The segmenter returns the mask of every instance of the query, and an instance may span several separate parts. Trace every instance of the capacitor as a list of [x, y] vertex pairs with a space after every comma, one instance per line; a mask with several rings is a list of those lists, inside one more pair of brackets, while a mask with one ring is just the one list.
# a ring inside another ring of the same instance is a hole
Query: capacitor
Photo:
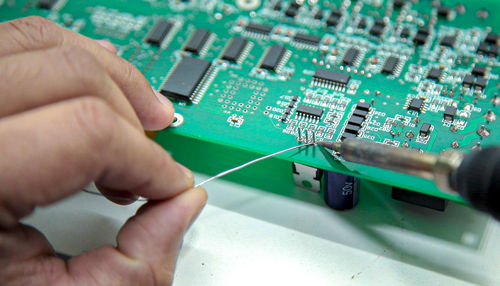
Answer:
[[336, 210], [346, 210], [354, 208], [357, 204], [359, 199], [360, 179], [356, 177], [328, 171], [325, 172], [324, 189], [324, 198], [327, 205], [332, 208]]

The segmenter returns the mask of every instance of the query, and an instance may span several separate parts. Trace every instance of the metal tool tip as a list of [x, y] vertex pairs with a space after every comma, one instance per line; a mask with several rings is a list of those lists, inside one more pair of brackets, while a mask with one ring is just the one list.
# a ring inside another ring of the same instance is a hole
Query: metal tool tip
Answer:
[[337, 151], [337, 152], [339, 151], [341, 146], [341, 142], [325, 141], [318, 141], [317, 144], [331, 150]]

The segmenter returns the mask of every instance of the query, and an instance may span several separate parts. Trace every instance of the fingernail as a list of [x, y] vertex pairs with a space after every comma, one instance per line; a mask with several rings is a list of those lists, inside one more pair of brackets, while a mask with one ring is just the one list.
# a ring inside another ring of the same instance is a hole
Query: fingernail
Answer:
[[116, 53], [117, 51], [116, 47], [109, 41], [107, 40], [96, 40], [97, 43], [106, 49], [113, 53]]
[[178, 168], [186, 177], [190, 179], [193, 178], [193, 174], [192, 171], [187, 168], [181, 164], [180, 163], [176, 163]]
[[173, 107], [173, 105], [164, 95], [153, 89], [155, 95], [162, 104], [170, 107]]

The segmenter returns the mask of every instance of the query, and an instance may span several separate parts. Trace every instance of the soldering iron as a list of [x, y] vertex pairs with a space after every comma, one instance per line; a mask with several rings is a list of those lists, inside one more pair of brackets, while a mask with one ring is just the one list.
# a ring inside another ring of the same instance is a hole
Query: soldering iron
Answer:
[[434, 181], [440, 190], [450, 193], [458, 193], [474, 207], [491, 215], [500, 220], [500, 146], [484, 148], [467, 153], [456, 151], [444, 151], [438, 154], [423, 152], [386, 145], [361, 139], [350, 138], [343, 141], [334, 142], [322, 141], [317, 144], [334, 151], [345, 160], [424, 178]]

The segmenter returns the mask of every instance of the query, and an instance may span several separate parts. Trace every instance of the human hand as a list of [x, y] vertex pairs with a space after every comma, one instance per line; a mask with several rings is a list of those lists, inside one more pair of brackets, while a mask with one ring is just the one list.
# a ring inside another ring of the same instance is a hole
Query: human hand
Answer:
[[[0, 285], [167, 285], [171, 283], [174, 269], [183, 234], [201, 210], [206, 201], [206, 192], [201, 188], [193, 189], [193, 175], [189, 170], [177, 163], [158, 145], [144, 136], [144, 129], [163, 129], [173, 120], [173, 105], [165, 98], [156, 96], [148, 82], [136, 68], [113, 53], [113, 46], [105, 42], [101, 44], [60, 27], [40, 17], [29, 17], [0, 24], [0, 134]], [[147, 203], [123, 226], [117, 237], [117, 246], [104, 246], [71, 259], [67, 264], [58, 258], [44, 236], [34, 228], [20, 224], [19, 220], [32, 212], [35, 207], [50, 204], [73, 194], [94, 180], [104, 194], [133, 198], [141, 196], [154, 200]]]

